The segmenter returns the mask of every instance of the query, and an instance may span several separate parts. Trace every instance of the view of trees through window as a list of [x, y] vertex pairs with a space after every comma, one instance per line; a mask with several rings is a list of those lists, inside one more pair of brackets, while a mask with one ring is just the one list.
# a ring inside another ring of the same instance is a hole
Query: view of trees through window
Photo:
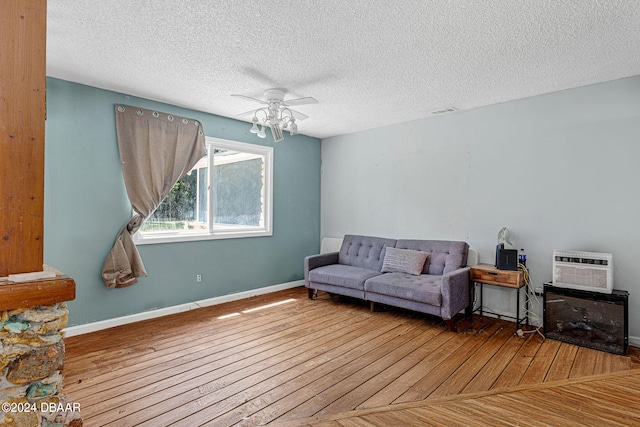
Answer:
[[[201, 215], [197, 215], [199, 202], [202, 198], [199, 192], [199, 179], [204, 174], [206, 180], [207, 167], [196, 169], [191, 171], [176, 183], [169, 194], [156, 210], [145, 222], [142, 227], [143, 232], [149, 231], [186, 230], [206, 229], [206, 211]], [[206, 204], [206, 191], [204, 194]]]
[[[209, 213], [213, 214], [212, 223], [214, 229], [246, 227], [258, 227], [264, 225], [264, 159], [262, 155], [209, 147], [209, 153], [214, 152], [211, 160], [209, 154], [199, 161], [190, 172], [177, 182], [167, 197], [150, 217], [146, 220], [141, 229], [142, 233], [190, 232], [207, 231], [209, 227]], [[209, 183], [209, 164], [213, 162], [213, 178]], [[209, 209], [209, 203], [212, 203], [213, 209]], [[213, 188], [210, 196], [208, 188]]]

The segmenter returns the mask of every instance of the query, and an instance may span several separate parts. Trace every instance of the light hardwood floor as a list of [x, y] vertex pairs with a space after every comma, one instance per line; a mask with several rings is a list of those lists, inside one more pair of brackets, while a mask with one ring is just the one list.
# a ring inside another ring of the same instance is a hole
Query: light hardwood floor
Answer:
[[[601, 374], [614, 374], [635, 367], [630, 358], [547, 340], [534, 332], [521, 338], [514, 335], [514, 323], [478, 317], [468, 329], [454, 334], [437, 318], [390, 308], [371, 313], [365, 303], [320, 293], [317, 299], [310, 301], [304, 288], [297, 288], [65, 339], [67, 351], [65, 394], [81, 405], [85, 426], [209, 426], [281, 424], [285, 425], [360, 426], [407, 425], [406, 410], [411, 418], [432, 420], [430, 425], [453, 425], [456, 419], [472, 419], [492, 402], [491, 396], [504, 396], [506, 404], [537, 407], [542, 398], [526, 396], [544, 383], [555, 384]], [[459, 415], [446, 415], [446, 408]]]
[[340, 413], [289, 422], [271, 424], [275, 427], [325, 427], [452, 426], [477, 427], [500, 426], [562, 426], [588, 427], [640, 426], [640, 393], [637, 388], [640, 383], [640, 369], [606, 374], [469, 394], [465, 394], [422, 401]]

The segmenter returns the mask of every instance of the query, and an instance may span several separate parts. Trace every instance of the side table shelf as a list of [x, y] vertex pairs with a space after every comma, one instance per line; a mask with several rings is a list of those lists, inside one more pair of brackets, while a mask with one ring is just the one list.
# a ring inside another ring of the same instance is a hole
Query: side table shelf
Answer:
[[472, 312], [479, 311], [481, 316], [483, 316], [483, 289], [485, 284], [498, 286], [516, 289], [517, 294], [516, 311], [515, 319], [513, 316], [498, 315], [499, 318], [504, 317], [516, 320], [516, 330], [520, 329], [520, 325], [524, 320], [529, 326], [528, 305], [528, 297], [525, 301], [525, 305], [526, 313], [521, 319], [520, 314], [520, 289], [526, 286], [524, 278], [524, 272], [521, 270], [514, 271], [506, 270], [500, 270], [489, 264], [479, 264], [470, 268], [470, 278], [471, 282], [470, 293], [470, 301], [474, 301], [472, 297], [473, 287], [475, 283], [480, 284], [480, 296], [479, 307], [472, 310]]

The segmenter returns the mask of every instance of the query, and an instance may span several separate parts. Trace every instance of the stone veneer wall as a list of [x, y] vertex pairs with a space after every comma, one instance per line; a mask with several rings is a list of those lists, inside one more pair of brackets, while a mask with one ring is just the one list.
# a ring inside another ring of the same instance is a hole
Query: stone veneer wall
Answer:
[[69, 402], [61, 392], [63, 387], [63, 370], [65, 358], [65, 349], [62, 330], [66, 326], [68, 319], [68, 311], [64, 302], [48, 306], [0, 311], [0, 385], [0, 427], [81, 427], [80, 404]]

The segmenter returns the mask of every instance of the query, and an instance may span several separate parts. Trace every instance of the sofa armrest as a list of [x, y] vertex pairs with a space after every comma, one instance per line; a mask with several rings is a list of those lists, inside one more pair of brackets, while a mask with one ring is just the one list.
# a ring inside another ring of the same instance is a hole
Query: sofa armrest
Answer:
[[309, 288], [309, 271], [322, 266], [334, 264], [338, 264], [338, 256], [339, 252], [330, 252], [328, 253], [318, 254], [305, 257], [304, 264], [304, 272], [305, 286]]
[[469, 307], [470, 301], [469, 297], [470, 291], [470, 268], [465, 267], [443, 275], [441, 288], [442, 298], [442, 303], [441, 307], [443, 320], [448, 320], [452, 318], [460, 311]]

